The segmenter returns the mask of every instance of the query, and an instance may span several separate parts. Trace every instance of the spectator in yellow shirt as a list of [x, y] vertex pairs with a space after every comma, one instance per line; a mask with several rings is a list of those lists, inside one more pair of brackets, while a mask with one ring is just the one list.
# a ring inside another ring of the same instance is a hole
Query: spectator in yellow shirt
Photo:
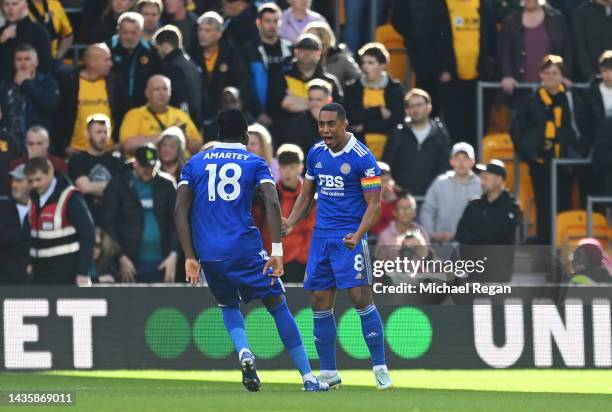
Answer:
[[177, 126], [185, 132], [187, 150], [192, 154], [197, 152], [203, 143], [200, 133], [190, 118], [188, 114], [175, 107], [169, 106], [171, 91], [171, 82], [167, 77], [160, 75], [154, 75], [148, 80], [145, 92], [147, 101], [146, 105], [130, 110], [126, 115], [120, 128], [120, 142], [125, 152], [131, 154], [139, 147], [149, 143], [156, 144], [162, 132], [172, 126]]

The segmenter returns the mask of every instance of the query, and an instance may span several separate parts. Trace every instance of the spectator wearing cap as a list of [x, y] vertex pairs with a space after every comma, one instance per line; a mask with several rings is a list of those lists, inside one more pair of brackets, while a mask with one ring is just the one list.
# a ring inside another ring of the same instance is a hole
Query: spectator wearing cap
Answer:
[[288, 40], [280, 38], [279, 33], [282, 12], [275, 3], [264, 3], [259, 8], [256, 23], [259, 30], [259, 36], [250, 39], [243, 49], [245, 58], [250, 74], [252, 97], [251, 102], [246, 102], [248, 108], [257, 118], [257, 122], [269, 128], [273, 125], [273, 120], [276, 116], [280, 108], [280, 102], [274, 102], [271, 98], [271, 88], [275, 80], [282, 77], [282, 72], [286, 69], [293, 54], [291, 49], [292, 45]]
[[361, 79], [353, 82], [345, 88], [346, 109], [351, 128], [357, 137], [365, 142], [376, 158], [381, 159], [389, 134], [403, 120], [403, 102], [404, 92], [400, 83], [390, 77], [386, 70], [389, 59], [389, 54], [385, 46], [380, 43], [368, 43], [361, 48], [358, 53], [360, 61], [362, 73]]
[[160, 75], [154, 75], [149, 79], [145, 93], [147, 100], [147, 104], [129, 111], [126, 115], [120, 130], [120, 141], [124, 149], [128, 154], [132, 154], [137, 148], [148, 143], [156, 144], [161, 133], [165, 130], [173, 126], [181, 128], [186, 136], [186, 148], [191, 153], [196, 153], [202, 145], [202, 139], [198, 130], [187, 113], [169, 105], [171, 93], [171, 83], [167, 77]]
[[309, 33], [305, 33], [299, 37], [294, 47], [294, 59], [284, 76], [283, 89], [284, 93], [284, 97], [281, 102], [281, 107], [286, 111], [294, 113], [306, 110], [307, 106], [307, 83], [311, 80], [316, 79], [320, 79], [328, 82], [332, 88], [333, 101], [341, 103], [343, 99], [343, 90], [336, 77], [324, 71], [323, 67], [320, 62], [322, 45], [318, 37]]
[[34, 22], [28, 16], [28, 8], [26, 0], [3, 0], [0, 3], [2, 13], [6, 20], [5, 24], [0, 28], [0, 81], [14, 76], [15, 72], [13, 63], [16, 49], [20, 44], [29, 44], [35, 49], [38, 56], [39, 70], [42, 73], [49, 73], [53, 67], [53, 61], [51, 51], [51, 41], [44, 27]]
[[161, 74], [169, 78], [171, 82], [172, 90], [170, 101], [170, 105], [179, 108], [190, 115], [192, 121], [196, 124], [200, 124], [201, 98], [200, 92], [201, 88], [201, 70], [183, 50], [182, 35], [176, 27], [171, 25], [166, 25], [158, 30], [153, 37], [153, 43], [162, 59]]
[[30, 240], [30, 227], [28, 218], [30, 194], [30, 188], [24, 171], [26, 166], [22, 164], [10, 172], [10, 197], [0, 200], [0, 225], [2, 229], [0, 233], [0, 258], [2, 262], [0, 266], [0, 284], [6, 285], [15, 284], [23, 284], [27, 282], [27, 267], [29, 262]]
[[144, 18], [136, 12], [126, 12], [119, 17], [117, 25], [117, 34], [113, 35], [106, 43], [111, 51], [113, 63], [112, 72], [122, 79], [127, 88], [130, 101], [130, 108], [143, 105], [146, 100], [144, 92], [148, 79], [161, 71], [161, 59], [151, 43], [143, 38]]
[[25, 133], [32, 125], [39, 125], [49, 128], [51, 124], [51, 117], [53, 112], [57, 107], [61, 98], [58, 83], [50, 74], [38, 73], [38, 56], [36, 50], [28, 44], [21, 44], [15, 49], [14, 62], [15, 73], [13, 78], [0, 81], [0, 133], [13, 137], [21, 145], [21, 150], [25, 151], [24, 142]]
[[120, 152], [112, 150], [111, 141], [111, 125], [110, 120], [105, 114], [94, 114], [87, 120], [87, 131], [90, 144], [88, 150], [77, 154], [69, 159], [69, 175], [75, 185], [84, 196], [96, 226], [102, 225], [101, 214], [103, 193], [111, 179], [115, 175], [123, 168], [125, 161]]
[[200, 92], [202, 100], [201, 106], [204, 135], [213, 137], [216, 130], [216, 116], [220, 108], [221, 91], [228, 86], [237, 87], [244, 96], [248, 96], [249, 80], [249, 74], [240, 52], [236, 46], [222, 38], [224, 25], [224, 19], [216, 12], [207, 12], [198, 18], [197, 40], [191, 50], [190, 54], [195, 64], [202, 70], [201, 83], [202, 87]]
[[448, 161], [450, 150], [450, 139], [443, 125], [437, 118], [431, 119], [430, 115], [432, 108], [430, 95], [422, 89], [413, 89], [404, 97], [404, 112], [407, 117], [403, 123], [399, 125], [391, 132], [383, 153], [382, 161], [390, 165], [393, 178], [400, 188], [407, 190], [414, 195], [424, 195], [431, 182], [439, 175], [448, 169]]
[[450, 162], [452, 170], [439, 175], [428, 189], [420, 213], [419, 220], [430, 235], [432, 242], [440, 244], [448, 244], [454, 240], [457, 226], [466, 206], [470, 200], [480, 197], [482, 193], [480, 178], [472, 170], [475, 164], [475, 154], [472, 146], [464, 142], [459, 142], [454, 145], [451, 151]]
[[29, 213], [31, 242], [30, 254], [34, 284], [71, 284], [86, 285], [90, 283], [89, 270], [93, 263], [93, 252], [95, 240], [95, 229], [86, 205], [80, 193], [62, 173], [56, 173], [51, 163], [44, 157], [35, 157], [26, 162], [25, 173], [32, 190]]
[[[511, 246], [517, 243], [518, 230], [521, 220], [521, 212], [516, 199], [505, 188], [506, 170], [503, 162], [494, 158], [486, 166], [481, 175], [482, 196], [469, 202], [459, 222], [456, 235], [456, 239], [460, 246], [461, 258], [475, 261], [479, 259], [486, 259], [484, 272], [476, 281], [510, 281], [513, 270], [514, 253], [512, 248], [504, 248], [499, 246]], [[476, 280], [472, 278], [468, 281]]]
[[28, 2], [28, 9], [30, 18], [44, 27], [48, 34], [51, 41], [51, 49], [53, 57], [58, 60], [63, 59], [72, 46], [74, 39], [73, 27], [60, 0], [33, 0]]
[[318, 13], [311, 10], [312, 0], [289, 0], [290, 7], [283, 12], [282, 19], [282, 24], [280, 30], [280, 36], [295, 44], [298, 38], [303, 32], [305, 27], [310, 23], [315, 21], [326, 22], [325, 18]]
[[308, 153], [312, 146], [321, 140], [318, 125], [319, 112], [324, 105], [332, 102], [332, 90], [330, 86], [326, 81], [319, 79], [313, 79], [307, 84], [308, 94], [308, 109], [301, 113], [290, 122], [288, 127], [287, 140], [291, 143], [298, 144], [304, 153]]
[[152, 40], [154, 35], [160, 27], [161, 18], [163, 11], [163, 5], [162, 0], [138, 0], [136, 6], [136, 11], [143, 16], [144, 23], [143, 26], [143, 31], [142, 35], [145, 40], [150, 41]]
[[185, 137], [181, 129], [175, 126], [163, 131], [157, 144], [159, 154], [160, 166], [160, 170], [166, 173], [174, 178], [175, 182], [179, 181], [182, 169], [185, 163]]
[[136, 148], [134, 161], [120, 173], [113, 177], [103, 195], [103, 228], [119, 246], [119, 269], [123, 282], [159, 282], [174, 283], [179, 246], [173, 213], [176, 199], [176, 185], [172, 177], [158, 170], [158, 151], [154, 145], [149, 144]]
[[333, 31], [327, 23], [320, 21], [315, 21], [308, 24], [304, 29], [304, 33], [311, 33], [317, 36], [321, 41], [322, 45], [321, 62], [325, 71], [337, 77], [340, 84], [343, 87], [353, 80], [357, 80], [361, 78], [361, 72], [359, 66], [355, 61], [352, 55], [346, 44], [342, 43], [338, 44]]
[[256, 124], [256, 119], [248, 112], [243, 111], [244, 106], [241, 95], [240, 90], [232, 86], [228, 86], [222, 90], [221, 94], [220, 109], [225, 110], [233, 109], [242, 111], [248, 125]]
[[256, 25], [257, 13], [257, 9], [251, 0], [226, 0], [222, 2], [223, 14], [225, 18], [225, 29], [223, 35], [224, 39], [236, 45], [243, 45], [255, 38], [257, 38], [259, 33]]
[[370, 232], [374, 235], [378, 236], [382, 231], [386, 229], [393, 220], [393, 215], [398, 197], [398, 189], [392, 177], [390, 167], [388, 164], [378, 161], [378, 165], [381, 171], [381, 211], [378, 220]]
[[607, 50], [612, 50], [612, 2], [609, 0], [593, 0], [586, 1], [574, 9], [573, 16], [574, 39], [576, 44], [576, 60], [581, 80], [589, 80], [597, 74], [598, 70], [598, 61], [602, 53]]
[[456, 239], [460, 244], [473, 245], [511, 245], [515, 243], [517, 226], [520, 220], [520, 211], [517, 201], [505, 188], [506, 171], [504, 163], [494, 158], [486, 166], [482, 172], [480, 178], [482, 190], [482, 194], [479, 198], [469, 201], [458, 225]]
[[[86, 32], [86, 43], [93, 43], [104, 42], [117, 33], [117, 23], [119, 18], [123, 13], [131, 11], [135, 3], [135, 0], [122, 0], [124, 1], [110, 0], [106, 1], [106, 6], [99, 4], [103, 1], [97, 0], [92, 0], [84, 4], [84, 21], [82, 26]], [[92, 3], [98, 3], [96, 6]]]
[[25, 136], [26, 155], [15, 159], [11, 162], [9, 167], [11, 170], [21, 164], [25, 164], [30, 159], [41, 157], [49, 160], [53, 166], [55, 171], [68, 176], [68, 168], [65, 159], [53, 155], [49, 153], [50, 145], [50, 138], [48, 130], [41, 126], [33, 126], [28, 129]]
[[[511, 134], [515, 149], [522, 159], [528, 163], [534, 190], [537, 215], [537, 239], [540, 244], [550, 244], [551, 206], [551, 161], [555, 158], [575, 158], [587, 155], [592, 147], [592, 126], [588, 120], [587, 110], [578, 94], [566, 89], [563, 83], [564, 61], [560, 56], [550, 55], [544, 58], [540, 68], [541, 86], [527, 99], [513, 119], [511, 126]], [[570, 209], [570, 194], [574, 176], [573, 172], [566, 167], [559, 167], [558, 172], [558, 212]]]
[[170, 24], [176, 26], [181, 31], [183, 38], [183, 43], [186, 50], [190, 50], [192, 46], [197, 43], [196, 32], [198, 17], [192, 12], [187, 9], [187, 1], [183, 0], [163, 0], [164, 8], [164, 13], [162, 21], [163, 25]]
[[87, 48], [83, 57], [84, 65], [60, 76], [59, 80], [62, 99], [55, 116], [53, 145], [57, 154], [62, 156], [75, 154], [79, 151], [86, 151], [89, 147], [89, 141], [87, 133], [87, 119], [94, 114], [101, 113], [110, 118], [115, 128], [113, 135], [113, 141], [118, 142], [118, 129], [128, 108], [129, 99], [126, 87], [121, 78], [111, 72], [112, 65], [111, 52], [107, 45], [101, 43], [91, 45]]

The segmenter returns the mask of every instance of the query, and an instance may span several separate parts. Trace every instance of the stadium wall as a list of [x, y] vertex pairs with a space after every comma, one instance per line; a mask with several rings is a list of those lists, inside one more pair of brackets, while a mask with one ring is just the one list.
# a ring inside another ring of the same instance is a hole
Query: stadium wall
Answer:
[[[26, 288], [0, 288], [0, 348], [0, 370], [98, 369], [235, 369], [237, 362], [231, 342], [223, 327], [221, 314], [207, 288], [163, 287], [115, 287], [109, 288], [30, 287]], [[554, 305], [552, 301], [513, 298], [500, 304], [456, 305], [398, 305], [379, 300], [378, 306], [385, 325], [388, 364], [393, 368], [612, 368], [611, 298], [592, 296], [575, 296], [567, 299], [564, 305]], [[270, 315], [258, 303], [244, 306], [248, 337], [261, 369], [292, 369], [291, 360], [284, 351]], [[335, 308], [338, 330], [338, 366], [344, 368], [370, 368], [367, 348], [362, 338], [359, 319], [346, 296], [340, 296]], [[298, 288], [288, 288], [288, 301], [302, 332], [309, 356], [313, 359], [317, 357], [312, 338], [312, 323], [308, 294]], [[610, 296], [609, 289], [602, 296]]]

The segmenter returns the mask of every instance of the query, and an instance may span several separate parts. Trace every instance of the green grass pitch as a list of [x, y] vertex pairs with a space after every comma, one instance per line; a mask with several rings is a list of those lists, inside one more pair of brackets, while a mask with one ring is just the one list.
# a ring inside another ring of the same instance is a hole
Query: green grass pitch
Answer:
[[[603, 370], [391, 370], [396, 388], [385, 392], [375, 390], [372, 372], [363, 370], [341, 371], [344, 387], [329, 393], [305, 393], [301, 391], [301, 381], [295, 371], [259, 371], [263, 389], [257, 393], [248, 393], [241, 385], [239, 371], [71, 371], [0, 373], [0, 390], [76, 391], [76, 405], [71, 407], [52, 407], [52, 410], [83, 411], [158, 411], [163, 412], [186, 411], [237, 411], [296, 412], [353, 411], [388, 412], [392, 411], [415, 412], [438, 411], [450, 412], [459, 411], [518, 411], [522, 412], [539, 411], [561, 412], [566, 411], [612, 411], [612, 371]], [[0, 410], [49, 410], [48, 407], [24, 407], [0, 406]]]

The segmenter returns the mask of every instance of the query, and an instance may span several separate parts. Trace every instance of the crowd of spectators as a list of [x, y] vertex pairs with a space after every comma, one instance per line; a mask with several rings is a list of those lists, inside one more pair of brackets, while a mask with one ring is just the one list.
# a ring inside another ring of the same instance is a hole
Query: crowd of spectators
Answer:
[[[527, 162], [534, 188], [538, 231], [534, 243], [550, 244], [550, 163], [555, 158], [593, 159], [588, 169], [560, 168], [558, 211], [569, 209], [571, 188], [577, 183], [583, 194], [612, 194], [612, 0], [366, 0], [344, 1], [341, 32], [334, 0], [282, 0], [271, 2], [247, 0], [80, 0], [77, 14], [60, 0], [0, 0], [0, 220], [5, 228], [0, 239], [0, 255], [11, 263], [0, 268], [0, 283], [171, 282], [184, 279], [173, 214], [177, 183], [182, 167], [192, 154], [214, 147], [217, 136], [216, 114], [224, 108], [240, 108], [250, 123], [248, 149], [266, 160], [275, 178], [283, 215], [287, 215], [300, 192], [308, 150], [320, 139], [317, 124], [320, 107], [332, 101], [345, 105], [351, 133], [370, 147], [382, 170], [382, 213], [370, 236], [380, 252], [387, 246], [442, 244], [515, 244], [522, 214], [515, 198], [505, 188], [506, 171], [502, 163], [489, 162], [480, 178], [477, 169], [476, 84], [483, 79], [500, 83], [498, 96], [484, 99], [485, 122], [491, 107], [506, 106], [513, 119], [506, 125], [519, 157]], [[376, 2], [377, 22], [391, 24], [403, 38], [415, 82], [404, 84], [390, 75], [391, 51], [371, 38], [366, 22], [371, 2]], [[315, 210], [285, 240], [287, 281], [302, 281]], [[262, 201], [254, 196], [253, 220], [269, 244]], [[522, 82], [537, 83], [532, 91], [518, 87]], [[495, 224], [499, 238], [486, 230]], [[590, 81], [588, 89], [573, 87]]]

